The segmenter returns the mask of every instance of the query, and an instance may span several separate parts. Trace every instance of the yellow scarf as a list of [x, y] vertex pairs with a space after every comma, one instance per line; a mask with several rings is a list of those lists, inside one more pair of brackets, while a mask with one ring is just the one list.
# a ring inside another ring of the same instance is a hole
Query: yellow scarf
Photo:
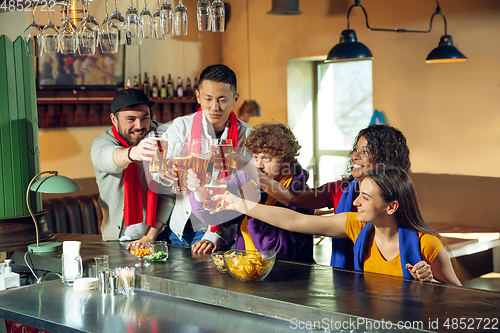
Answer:
[[[248, 216], [246, 216], [242, 222], [240, 227], [241, 233], [244, 239], [245, 249], [250, 250], [257, 251], [257, 250], [251, 238], [251, 236], [247, 228]], [[288, 188], [293, 178], [293, 174], [289, 174], [291, 175], [286, 175], [280, 178], [278, 181], [281, 184], [286, 188]], [[272, 206], [276, 204], [277, 200], [269, 194], [265, 204], [266, 205], [270, 205]]]

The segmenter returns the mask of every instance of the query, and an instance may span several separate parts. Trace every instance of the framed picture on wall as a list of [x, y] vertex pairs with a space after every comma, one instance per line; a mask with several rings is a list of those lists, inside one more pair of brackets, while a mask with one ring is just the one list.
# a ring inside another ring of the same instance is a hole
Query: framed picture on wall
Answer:
[[96, 48], [96, 54], [93, 56], [81, 56], [77, 54], [46, 53], [42, 56], [37, 58], [37, 68], [36, 72], [37, 86], [37, 90], [90, 90], [115, 89], [124, 87], [124, 47], [120, 47], [118, 52], [114, 54], [110, 53], [101, 53], [100, 48]]

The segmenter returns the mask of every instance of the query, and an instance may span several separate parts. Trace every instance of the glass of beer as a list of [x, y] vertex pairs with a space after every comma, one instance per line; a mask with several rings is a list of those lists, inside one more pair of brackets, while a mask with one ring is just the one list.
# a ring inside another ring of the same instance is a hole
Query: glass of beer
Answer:
[[177, 193], [187, 193], [187, 181], [188, 171], [191, 167], [191, 163], [192, 159], [190, 150], [191, 144], [187, 142], [175, 142], [173, 150], [173, 159], [177, 169], [177, 181], [173, 183], [172, 192]]
[[200, 178], [201, 185], [205, 184], [207, 180], [206, 175], [208, 167], [210, 160], [210, 141], [207, 139], [194, 139], [191, 145], [192, 167], [194, 173], [195, 171], [199, 180]]
[[227, 172], [228, 168], [227, 161], [225, 154], [230, 153], [235, 151], [233, 146], [232, 139], [212, 139], [212, 145], [211, 149], [212, 151], [212, 155], [213, 167], [214, 171], [222, 171]]
[[152, 160], [149, 164], [149, 172], [153, 174], [166, 171], [166, 158], [168, 147], [167, 134], [159, 132], [154, 132], [148, 137], [155, 141], [156, 145], [156, 153], [152, 156]]
[[209, 184], [205, 185], [205, 193], [203, 205], [204, 209], [211, 212], [217, 212], [222, 209], [224, 204], [224, 200], [220, 199], [216, 200], [214, 196], [220, 195], [225, 193], [227, 189], [227, 182], [224, 180], [213, 179]]

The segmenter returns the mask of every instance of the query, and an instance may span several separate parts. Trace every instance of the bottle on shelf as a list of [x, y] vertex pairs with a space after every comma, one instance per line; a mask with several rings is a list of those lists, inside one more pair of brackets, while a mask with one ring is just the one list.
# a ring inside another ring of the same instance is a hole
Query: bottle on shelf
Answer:
[[191, 87], [191, 82], [189, 76], [187, 79], [186, 87], [184, 93], [184, 97], [187, 99], [192, 99], [193, 97], [193, 91]]
[[128, 77], [126, 83], [126, 89], [130, 89], [131, 87], [131, 79], [132, 78]]
[[198, 89], [198, 78], [196, 77], [195, 76], [194, 81], [193, 90], [195, 96], [195, 93]]
[[133, 87], [134, 89], [138, 89], [139, 88], [137, 78], [137, 76], [134, 76]]
[[169, 99], [171, 99], [175, 97], [175, 95], [173, 83], [171, 76], [171, 74], [170, 73], [168, 78], [167, 85], [167, 95]]
[[143, 86], [143, 90], [144, 94], [148, 97], [151, 97], [151, 91], [147, 74], [147, 72], [145, 72]]
[[178, 99], [182, 99], [184, 95], [184, 92], [182, 84], [182, 80], [179, 75], [177, 80], [177, 84], [176, 93]]
[[153, 84], [151, 90], [151, 97], [155, 99], [158, 99], [159, 95], [159, 91], [157, 81], [156, 76], [153, 76]]
[[138, 81], [138, 89], [142, 91], [143, 91], [143, 83], [141, 79], [141, 75], [139, 72]]
[[160, 91], [160, 96], [162, 99], [166, 99], [167, 97], [167, 90], [165, 82], [165, 79], [163, 75], [162, 77], [162, 81]]

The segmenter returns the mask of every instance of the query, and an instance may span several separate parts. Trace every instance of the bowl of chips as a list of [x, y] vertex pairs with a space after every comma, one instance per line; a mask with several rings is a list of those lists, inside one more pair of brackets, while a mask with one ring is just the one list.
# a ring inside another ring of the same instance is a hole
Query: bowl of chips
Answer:
[[227, 268], [230, 275], [237, 280], [247, 282], [257, 282], [261, 281], [269, 274], [273, 267], [276, 259], [276, 251], [261, 251], [239, 250], [230, 250], [224, 253], [223, 257], [225, 265]]
[[227, 269], [224, 262], [223, 256], [225, 252], [226, 251], [217, 251], [219, 252], [212, 253], [211, 256], [214, 264], [218, 271], [222, 273], [227, 273], [228, 270]]

